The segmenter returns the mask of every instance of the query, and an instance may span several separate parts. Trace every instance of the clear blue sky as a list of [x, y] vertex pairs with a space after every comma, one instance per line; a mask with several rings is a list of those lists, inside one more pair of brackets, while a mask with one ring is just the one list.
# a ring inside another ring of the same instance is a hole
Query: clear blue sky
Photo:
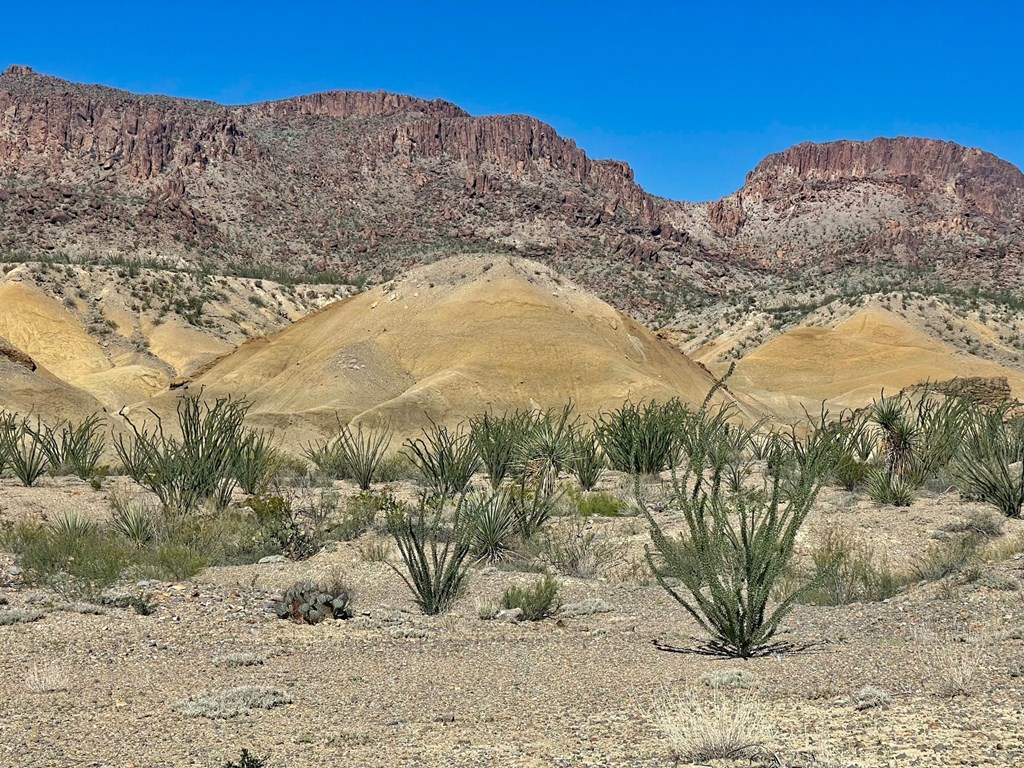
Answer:
[[77, 2], [12, 3], [4, 7], [0, 65], [24, 63], [43, 73], [139, 91], [244, 103], [331, 89], [380, 89], [451, 100], [474, 114], [529, 113], [550, 123], [596, 158], [626, 159], [635, 169], [638, 181], [655, 194], [686, 200], [713, 199], [735, 190], [762, 156], [802, 141], [920, 134], [983, 148], [1024, 167], [1024, 2], [833, 2], [556, 2], [529, 3], [455, 2], [106, 2], [87, 5]]

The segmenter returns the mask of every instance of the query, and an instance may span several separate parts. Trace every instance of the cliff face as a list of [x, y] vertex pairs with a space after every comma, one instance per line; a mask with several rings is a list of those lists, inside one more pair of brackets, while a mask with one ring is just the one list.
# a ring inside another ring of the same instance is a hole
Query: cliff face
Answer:
[[738, 192], [710, 204], [672, 203], [646, 194], [625, 162], [596, 160], [541, 121], [521, 115], [473, 117], [453, 104], [381, 92], [337, 91], [237, 107], [75, 84], [12, 66], [0, 78], [0, 252], [67, 255], [81, 260], [113, 256], [195, 263], [226, 270], [266, 265], [295, 272], [328, 271], [380, 280], [420, 261], [458, 251], [508, 250], [549, 263], [616, 305], [646, 318], [663, 315], [683, 296], [748, 291], [768, 273], [787, 277], [795, 267], [831, 270], [890, 261], [913, 265], [950, 264], [951, 276], [1001, 286], [1019, 274], [1024, 208], [1024, 175], [992, 155], [946, 142], [907, 138], [800, 145], [762, 160]]
[[944, 195], [962, 205], [965, 209], [996, 218], [1015, 214], [1024, 184], [1024, 174], [1014, 166], [978, 149], [971, 149], [949, 142], [917, 138], [878, 139], [866, 142], [841, 141], [822, 144], [804, 143], [765, 158], [748, 176], [740, 197], [744, 199], [772, 202], [827, 185], [867, 182], [900, 185], [910, 197], [921, 198], [930, 193]]
[[786, 276], [857, 269], [885, 272], [894, 268], [933, 271], [946, 283], [1008, 289], [1024, 278], [1024, 174], [1014, 166], [990, 154], [949, 142], [917, 138], [878, 139], [866, 142], [840, 141], [822, 144], [804, 143], [765, 158], [749, 173], [741, 190], [720, 200], [700, 206], [676, 205], [670, 217], [705, 247], [730, 252], [736, 262]]
[[[156, 96], [140, 96], [104, 87], [80, 85], [38, 74], [25, 67], [10, 67], [0, 78], [0, 175], [10, 180], [0, 192], [0, 249], [34, 252], [68, 251], [72, 255], [113, 254], [192, 260], [200, 250], [204, 260], [381, 275], [409, 267], [414, 248], [511, 249], [565, 268], [567, 259], [577, 263], [569, 270], [610, 298], [609, 285], [595, 285], [598, 271], [608, 272], [603, 253], [620, 262], [664, 264], [680, 251], [686, 239], [662, 222], [662, 206], [635, 183], [630, 166], [617, 161], [595, 161], [550, 126], [527, 116], [472, 117], [454, 104], [393, 94], [337, 91], [239, 107]], [[621, 276], [622, 306], [632, 280]]]

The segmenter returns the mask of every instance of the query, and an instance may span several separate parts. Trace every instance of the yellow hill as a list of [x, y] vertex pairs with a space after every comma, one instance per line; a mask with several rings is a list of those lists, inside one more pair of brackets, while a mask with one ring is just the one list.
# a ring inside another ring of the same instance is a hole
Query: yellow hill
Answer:
[[1024, 395], [1024, 373], [961, 352], [952, 346], [927, 336], [898, 315], [878, 307], [868, 307], [832, 328], [800, 327], [772, 339], [745, 356], [739, 363], [730, 384], [741, 390], [784, 419], [800, 417], [803, 407], [815, 411], [823, 399], [839, 407], [856, 407], [866, 404], [884, 388], [890, 393], [927, 380], [938, 381], [967, 376], [1006, 376], [1016, 396]]
[[505, 257], [462, 256], [412, 270], [405, 277], [329, 307], [269, 337], [247, 343], [217, 363], [191, 385], [192, 392], [201, 387], [208, 396], [235, 394], [251, 399], [253, 420], [284, 430], [290, 443], [336, 427], [336, 413], [342, 422], [389, 423], [400, 434], [411, 434], [425, 424], [427, 417], [451, 424], [488, 409], [498, 412], [514, 408], [559, 406], [571, 398], [585, 414], [621, 404], [625, 400], [682, 398], [699, 404], [714, 381], [709, 373], [643, 327], [538, 263]]

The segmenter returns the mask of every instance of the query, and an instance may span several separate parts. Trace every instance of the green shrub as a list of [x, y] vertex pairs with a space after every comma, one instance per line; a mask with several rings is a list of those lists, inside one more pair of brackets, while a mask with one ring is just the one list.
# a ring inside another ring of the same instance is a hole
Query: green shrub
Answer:
[[504, 609], [522, 609], [524, 620], [533, 621], [538, 621], [548, 617], [558, 610], [557, 594], [559, 585], [556, 579], [549, 575], [544, 575], [533, 586], [521, 587], [514, 585], [506, 589], [502, 596], [501, 604]]
[[251, 753], [246, 749], [242, 749], [238, 762], [229, 761], [224, 764], [223, 768], [267, 768], [267, 764], [264, 760], [257, 757]]
[[24, 522], [16, 524], [6, 537], [8, 546], [18, 555], [28, 582], [48, 587], [68, 601], [84, 600], [97, 603], [105, 590], [116, 583], [131, 561], [125, 545], [114, 537], [107, 535], [94, 524], [76, 515], [67, 515], [47, 524]]
[[568, 469], [573, 458], [577, 436], [577, 421], [574, 415], [574, 407], [571, 402], [562, 408], [533, 415], [528, 424], [523, 438], [517, 447], [515, 462], [517, 475], [521, 482], [529, 483], [542, 495], [546, 497], [553, 495], [559, 475]]
[[606, 459], [594, 434], [579, 434], [576, 439], [573, 446], [572, 456], [569, 462], [569, 469], [583, 490], [590, 491], [594, 489], [605, 472]]
[[433, 615], [447, 612], [464, 591], [468, 573], [469, 544], [461, 528], [463, 496], [458, 499], [454, 512], [455, 528], [450, 530], [444, 523], [446, 497], [430, 499], [423, 495], [414, 510], [393, 511], [389, 517], [388, 527], [397, 545], [405, 568], [404, 572], [392, 563], [387, 563], [402, 579], [412, 593], [416, 603], [425, 614]]
[[468, 434], [463, 433], [461, 427], [451, 431], [446, 427], [432, 423], [430, 429], [423, 429], [423, 437], [415, 440], [407, 440], [405, 444], [409, 457], [417, 467], [425, 481], [436, 493], [446, 496], [462, 493], [467, 487], [473, 475], [480, 467], [481, 463]]
[[595, 516], [604, 517], [620, 517], [627, 511], [627, 504], [611, 494], [604, 492], [594, 492], [582, 493], [571, 489], [568, 494], [578, 513], [585, 517]]
[[316, 553], [320, 547], [319, 531], [304, 524], [301, 513], [291, 503], [281, 496], [275, 495], [256, 495], [246, 500], [245, 507], [251, 510], [258, 530], [260, 548], [283, 554], [294, 560], [306, 559]]
[[595, 437], [613, 469], [634, 474], [655, 474], [678, 464], [681, 433], [689, 416], [687, 409], [678, 400], [674, 399], [665, 404], [652, 403], [642, 404], [627, 403], [617, 410], [600, 415], [595, 424]]
[[347, 500], [341, 520], [332, 530], [332, 536], [342, 540], [353, 540], [373, 528], [380, 512], [386, 517], [390, 512], [401, 509], [401, 503], [390, 493], [375, 493], [367, 491], [363, 491]]
[[242, 423], [249, 406], [245, 403], [227, 398], [217, 399], [212, 405], [202, 403], [198, 396], [189, 396], [180, 400], [177, 407], [178, 428], [182, 436], [179, 441], [165, 433], [162, 419], [155, 414], [156, 426], [136, 425], [128, 416], [124, 417], [133, 432], [129, 435], [119, 435], [113, 445], [128, 475], [139, 484], [155, 493], [167, 513], [182, 516], [193, 513], [207, 500], [212, 500], [220, 509], [228, 505], [235, 482], [238, 448], [247, 439]]
[[796, 594], [784, 595], [776, 605], [770, 606], [773, 590], [791, 560], [797, 534], [814, 501], [831, 458], [831, 446], [823, 441], [809, 441], [803, 454], [796, 459], [794, 474], [784, 485], [779, 477], [763, 479], [760, 487], [729, 491], [724, 480], [731, 450], [722, 440], [729, 413], [725, 408], [711, 415], [704, 408], [694, 416], [687, 442], [685, 473], [673, 481], [672, 508], [682, 513], [685, 531], [678, 539], [666, 536], [645, 503], [637, 480], [637, 501], [649, 524], [652, 546], [647, 549], [648, 562], [660, 585], [711, 635], [708, 650], [727, 656], [746, 657], [767, 653], [781, 646], [772, 640], [784, 616], [790, 611]]

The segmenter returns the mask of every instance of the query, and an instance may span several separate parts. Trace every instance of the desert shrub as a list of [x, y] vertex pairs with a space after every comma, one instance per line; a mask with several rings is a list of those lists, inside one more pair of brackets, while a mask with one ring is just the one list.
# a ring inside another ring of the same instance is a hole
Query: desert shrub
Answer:
[[388, 428], [377, 430], [364, 430], [362, 425], [358, 425], [354, 431], [349, 426], [343, 426], [336, 438], [329, 442], [307, 446], [304, 455], [320, 469], [335, 479], [353, 480], [361, 490], [368, 490], [375, 480], [391, 441], [391, 434]]
[[[828, 442], [806, 442], [805, 452], [796, 457], [792, 476], [784, 484], [779, 476], [763, 478], [759, 487], [745, 487], [736, 492], [728, 489], [723, 479], [731, 451], [721, 441], [729, 411], [722, 408], [712, 414], [704, 407], [694, 416], [687, 444], [683, 476], [674, 478], [671, 507], [681, 512], [686, 529], [680, 537], [668, 538], [655, 520], [637, 487], [637, 500], [650, 528], [651, 545], [647, 550], [648, 563], [662, 587], [711, 635], [708, 650], [722, 655], [744, 657], [766, 653], [781, 646], [771, 641], [797, 595], [783, 595], [775, 606], [769, 605], [774, 587], [791, 560], [797, 534], [818, 494], [825, 470], [833, 458]], [[679, 582], [669, 583], [667, 575]]]
[[626, 403], [618, 409], [600, 415], [596, 421], [594, 433], [612, 469], [633, 474], [654, 474], [677, 465], [680, 445], [680, 435], [689, 417], [689, 411], [678, 400], [674, 399], [665, 404], [652, 402], [645, 404]]
[[863, 486], [868, 480], [874, 467], [871, 463], [858, 460], [852, 453], [847, 453], [840, 456], [832, 467], [830, 474], [830, 482], [848, 491], [853, 491]]
[[260, 549], [283, 554], [292, 559], [299, 560], [309, 558], [318, 551], [322, 542], [323, 530], [305, 522], [302, 510], [294, 506], [282, 496], [263, 494], [251, 497], [245, 501], [245, 507], [251, 510], [258, 532]]
[[855, 541], [849, 533], [840, 529], [830, 528], [824, 531], [810, 553], [813, 566], [807, 577], [805, 586], [798, 594], [798, 601], [816, 605], [843, 605], [855, 602], [867, 602], [884, 600], [896, 594], [904, 584], [904, 580], [888, 568], [878, 563], [873, 551], [865, 544]]
[[255, 756], [246, 749], [242, 749], [238, 762], [228, 760], [222, 768], [267, 768], [267, 763], [262, 759]]
[[969, 565], [978, 561], [979, 549], [982, 542], [979, 537], [968, 534], [931, 542], [925, 552], [919, 556], [914, 564], [911, 576], [919, 581], [934, 581], [958, 574]]
[[376, 493], [368, 491], [363, 491], [346, 500], [340, 521], [331, 530], [332, 537], [343, 540], [352, 540], [373, 529], [379, 516], [383, 513], [384, 518], [393, 511], [401, 510], [401, 504], [391, 493]]
[[518, 500], [511, 489], [502, 488], [488, 493], [480, 493], [467, 497], [464, 507], [465, 513], [465, 521], [471, 552], [477, 562], [492, 563], [508, 558], [513, 550], [513, 541], [518, 529]]
[[724, 695], [716, 691], [707, 699], [699, 699], [693, 694], [671, 697], [667, 697], [655, 712], [654, 722], [667, 738], [678, 758], [685, 761], [703, 763], [710, 760], [750, 757], [765, 751], [773, 735], [767, 708], [752, 699]]
[[1019, 518], [1024, 500], [1024, 473], [1021, 466], [1024, 461], [1024, 418], [1006, 421], [1004, 409], [996, 409], [989, 412], [976, 412], [968, 422], [961, 450], [957, 453], [953, 462], [954, 477], [965, 495], [991, 505], [1007, 517]]
[[423, 429], [423, 437], [406, 441], [405, 446], [409, 456], [427, 483], [436, 493], [447, 496], [462, 493], [467, 487], [473, 475], [482, 466], [468, 434], [464, 433], [460, 427], [450, 432], [447, 427], [432, 423], [430, 429]]
[[998, 538], [1004, 535], [1005, 517], [997, 512], [990, 510], [969, 510], [964, 512], [960, 521], [946, 525], [944, 531], [954, 533], [967, 533], [990, 539]]
[[382, 459], [376, 471], [376, 478], [378, 482], [389, 483], [403, 481], [416, 481], [422, 479], [421, 473], [407, 455], [399, 452]]
[[470, 420], [470, 440], [483, 465], [487, 470], [492, 488], [497, 489], [501, 484], [514, 470], [518, 450], [525, 437], [530, 425], [529, 415], [519, 411], [499, 417], [486, 413]]
[[852, 697], [852, 703], [855, 709], [862, 711], [873, 708], [885, 706], [891, 701], [891, 695], [886, 691], [873, 685], [866, 685], [859, 689]]
[[316, 624], [329, 617], [335, 619], [350, 619], [354, 614], [354, 598], [352, 590], [338, 573], [332, 577], [318, 582], [307, 580], [297, 582], [284, 591], [280, 599], [273, 604], [274, 613], [280, 618], [287, 619], [297, 623]]
[[572, 455], [568, 463], [569, 470], [576, 479], [581, 488], [585, 491], [593, 490], [605, 472], [607, 464], [606, 459], [595, 436], [591, 433], [582, 433], [577, 436], [573, 444]]
[[284, 692], [270, 687], [246, 685], [224, 690], [204, 692], [193, 696], [178, 705], [177, 709], [185, 715], [215, 719], [235, 717], [255, 709], [269, 709], [291, 703], [291, 698]]
[[580, 492], [570, 488], [567, 494], [577, 513], [584, 517], [618, 517], [623, 515], [627, 509], [626, 503], [611, 494], [604, 492]]
[[154, 413], [156, 426], [138, 425], [124, 415], [132, 433], [119, 435], [114, 443], [114, 448], [128, 475], [139, 484], [153, 492], [169, 514], [183, 516], [192, 513], [209, 499], [222, 509], [227, 505], [236, 482], [235, 472], [238, 447], [246, 436], [242, 423], [249, 406], [245, 403], [227, 398], [217, 399], [212, 405], [202, 403], [197, 395], [180, 399], [177, 408], [178, 427], [182, 436], [179, 441], [165, 433], [162, 419]]
[[502, 595], [501, 606], [505, 609], [522, 609], [524, 619], [530, 621], [538, 621], [548, 617], [558, 610], [557, 594], [559, 586], [557, 580], [549, 575], [545, 575], [531, 586], [523, 587], [515, 585], [508, 587]]
[[19, 624], [31, 623], [42, 619], [46, 616], [45, 612], [37, 610], [27, 610], [14, 609], [0, 611], [0, 626], [11, 626]]
[[626, 551], [625, 543], [603, 535], [587, 520], [579, 516], [572, 516], [561, 524], [545, 531], [531, 542], [530, 551], [541, 564], [552, 567], [560, 573], [571, 577], [587, 579], [596, 577], [602, 570], [625, 561]]
[[742, 669], [734, 668], [706, 672], [699, 677], [700, 682], [712, 689], [748, 689], [754, 687], [757, 679], [753, 673]]
[[111, 493], [111, 500], [112, 515], [110, 524], [112, 531], [137, 548], [144, 548], [151, 544], [157, 538], [157, 528], [156, 515], [145, 504], [133, 501], [117, 493]]
[[7, 533], [6, 544], [18, 555], [28, 582], [50, 588], [67, 601], [85, 600], [98, 603], [104, 590], [115, 584], [130, 563], [129, 553], [122, 542], [106, 534], [95, 524], [77, 515], [65, 515], [50, 523], [20, 522]]
[[41, 447], [53, 472], [59, 474], [71, 473], [84, 480], [91, 478], [97, 468], [105, 446], [105, 439], [102, 429], [102, 419], [95, 414], [76, 425], [64, 422], [51, 429], [40, 421], [34, 430], [26, 427]]
[[195, 548], [183, 543], [170, 541], [158, 546], [153, 554], [150, 566], [152, 573], [169, 580], [180, 581], [190, 578], [205, 569], [207, 565], [206, 558]]
[[429, 497], [423, 494], [414, 509], [395, 510], [388, 517], [388, 529], [395, 541], [405, 570], [388, 561], [388, 565], [399, 575], [412, 594], [422, 613], [433, 615], [448, 612], [465, 590], [468, 573], [470, 548], [462, 526], [464, 496], [458, 496], [453, 509], [454, 524], [451, 528], [444, 523], [448, 497]]

